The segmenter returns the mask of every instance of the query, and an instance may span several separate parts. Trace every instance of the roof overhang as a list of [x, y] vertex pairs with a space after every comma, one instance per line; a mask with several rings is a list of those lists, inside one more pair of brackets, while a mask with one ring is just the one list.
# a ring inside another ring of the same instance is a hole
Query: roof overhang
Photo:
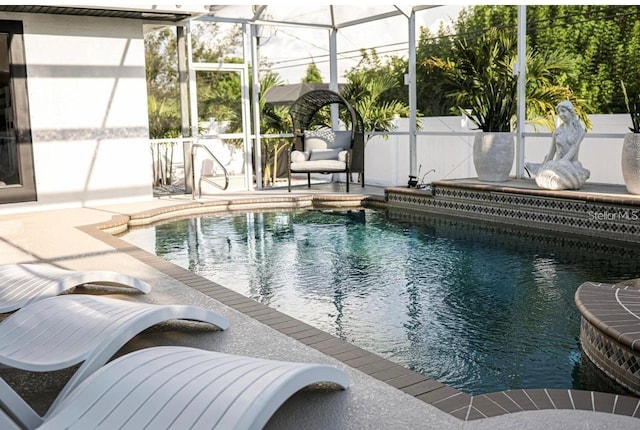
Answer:
[[124, 7], [104, 5], [80, 6], [50, 5], [0, 5], [0, 12], [30, 13], [43, 14], [100, 17], [121, 18], [134, 19], [159, 23], [162, 22], [166, 24], [173, 23], [179, 23], [183, 21], [198, 17], [208, 12], [208, 7], [202, 6], [187, 6], [183, 7], [177, 6], [154, 6]]

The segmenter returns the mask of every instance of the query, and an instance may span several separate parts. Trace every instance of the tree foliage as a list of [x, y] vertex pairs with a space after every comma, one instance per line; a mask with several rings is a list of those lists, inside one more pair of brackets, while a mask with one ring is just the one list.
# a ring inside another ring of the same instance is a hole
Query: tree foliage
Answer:
[[[151, 138], [177, 137], [181, 132], [178, 77], [177, 41], [175, 29], [171, 28], [145, 35], [146, 77], [147, 81], [150, 133]], [[200, 121], [206, 121], [212, 117], [219, 121], [229, 121], [229, 131], [239, 130], [241, 117], [240, 88], [240, 76], [234, 72], [214, 72], [204, 71], [196, 73], [196, 81], [198, 96], [198, 115]], [[242, 61], [233, 55], [236, 47], [241, 45], [240, 40], [241, 34], [238, 26], [223, 28], [216, 24], [195, 26], [192, 33], [192, 41], [193, 61], [198, 62], [217, 62], [238, 63]]]
[[512, 78], [513, 74], [512, 70], [513, 48], [512, 38], [503, 33], [491, 32], [483, 37], [472, 41], [466, 38], [458, 39], [452, 48], [453, 59], [446, 60], [438, 57], [432, 57], [425, 60], [424, 65], [433, 68], [436, 74], [440, 74], [442, 80], [441, 89], [453, 102], [452, 113], [466, 116], [484, 131], [511, 131], [511, 119], [516, 110], [517, 79]]
[[394, 61], [384, 64], [373, 49], [371, 52], [362, 51], [362, 60], [356, 66], [345, 73], [347, 83], [341, 92], [343, 96], [362, 116], [366, 131], [392, 131], [396, 117], [409, 116], [408, 104], [392, 95], [396, 91], [405, 87], [398, 82], [398, 76], [394, 69]]
[[[517, 35], [512, 31], [501, 31], [493, 28], [472, 39], [458, 38], [452, 47], [452, 59], [445, 60], [438, 57], [432, 57], [425, 60], [424, 65], [442, 78], [441, 88], [454, 104], [452, 112], [466, 116], [483, 131], [501, 132], [510, 131], [514, 128], [517, 108], [517, 97], [518, 75], [514, 73], [518, 61], [517, 54]], [[527, 52], [526, 63], [526, 117], [535, 124], [543, 124], [553, 129], [553, 118], [555, 106], [562, 100], [571, 99], [579, 112], [587, 121], [582, 102], [574, 97], [570, 88], [558, 84], [554, 76], [574, 70], [574, 60], [562, 51], [547, 51], [541, 52], [532, 49]]]
[[[260, 79], [261, 90], [259, 99], [260, 113], [260, 132], [263, 134], [278, 134], [290, 132], [293, 127], [287, 106], [275, 106], [271, 104], [267, 104], [264, 96], [269, 89], [275, 86], [284, 84], [278, 73], [268, 72]], [[282, 175], [284, 172], [279, 171], [279, 159], [283, 159], [285, 150], [291, 144], [287, 139], [279, 138], [265, 138], [261, 139], [261, 147], [263, 167], [263, 180], [264, 184], [275, 183], [277, 177]]]
[[632, 125], [629, 130], [634, 133], [640, 133], [640, 95], [630, 100], [627, 92], [626, 87], [623, 81], [621, 81], [621, 85], [623, 93], [626, 108], [629, 114], [631, 119]]
[[301, 81], [303, 83], [322, 83], [323, 81], [320, 71], [314, 61], [307, 67], [306, 74]]
[[180, 136], [181, 127], [180, 108], [176, 100], [168, 98], [161, 98], [154, 95], [148, 95], [149, 134], [153, 138], [175, 138]]
[[179, 93], [177, 83], [177, 53], [175, 29], [166, 28], [158, 32], [150, 33], [145, 36], [145, 49], [146, 75], [148, 98], [148, 106], [150, 137], [155, 138], [166, 138], [179, 136], [181, 132], [181, 127], [179, 99]]
[[[622, 112], [626, 109], [619, 80], [624, 79], [630, 94], [640, 94], [640, 67], [637, 61], [640, 55], [640, 6], [588, 5], [570, 5], [539, 5], [527, 7], [527, 37], [528, 49], [567, 52], [577, 59], [572, 73], [565, 72], [555, 75], [559, 84], [567, 86], [597, 113], [611, 113]], [[513, 31], [517, 26], [517, 6], [475, 6], [463, 10], [456, 22], [455, 32], [469, 38], [477, 37], [490, 28], [497, 28], [501, 31]]]
[[145, 47], [146, 79], [148, 92], [150, 96], [160, 99], [169, 97], [176, 98], [178, 94], [177, 81], [177, 70], [176, 37], [174, 29], [166, 28], [158, 32], [151, 33], [145, 36]]
[[[451, 114], [450, 110], [451, 102], [447, 100], [446, 94], [442, 86], [443, 80], [441, 75], [438, 70], [426, 66], [423, 60], [429, 58], [436, 58], [447, 59], [452, 57], [452, 47], [455, 39], [451, 30], [441, 25], [437, 34], [433, 34], [428, 28], [421, 28], [416, 50], [416, 88], [418, 96], [417, 101], [417, 110], [423, 113], [424, 116], [442, 116]], [[404, 71], [408, 67], [405, 62]]]

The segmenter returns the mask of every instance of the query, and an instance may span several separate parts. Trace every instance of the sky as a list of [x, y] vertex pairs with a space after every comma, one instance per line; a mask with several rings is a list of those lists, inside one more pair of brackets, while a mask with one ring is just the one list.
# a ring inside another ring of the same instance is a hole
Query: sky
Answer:
[[[308, 29], [281, 25], [264, 27], [259, 50], [260, 56], [268, 62], [272, 71], [277, 72], [285, 83], [299, 83], [306, 73], [308, 65], [313, 62], [319, 67], [324, 83], [330, 80], [329, 67], [329, 31], [325, 29]], [[344, 71], [356, 66], [360, 58], [360, 49], [375, 48], [382, 59], [387, 55], [397, 55], [406, 58], [409, 37], [408, 20], [405, 15], [339, 29], [337, 34], [338, 68], [339, 82], [345, 81], [342, 78]], [[276, 19], [283, 15], [289, 20], [293, 18], [296, 22], [316, 22], [330, 19], [329, 10], [327, 6], [297, 6], [292, 9], [290, 5], [285, 8], [277, 5], [269, 5], [266, 10]], [[416, 41], [421, 27], [429, 27], [434, 33], [442, 22], [448, 23], [456, 19], [463, 5], [441, 6], [416, 12]], [[334, 12], [344, 20], [350, 20], [373, 15], [382, 11], [384, 7], [375, 5], [369, 8], [336, 6]], [[386, 5], [387, 11], [392, 6]]]

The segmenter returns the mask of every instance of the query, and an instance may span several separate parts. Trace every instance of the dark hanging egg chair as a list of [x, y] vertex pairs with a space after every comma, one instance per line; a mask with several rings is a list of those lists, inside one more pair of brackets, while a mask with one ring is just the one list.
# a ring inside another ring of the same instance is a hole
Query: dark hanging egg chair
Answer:
[[[291, 192], [291, 173], [306, 173], [309, 189], [311, 185], [311, 173], [317, 173], [327, 174], [334, 173], [346, 173], [346, 191], [349, 192], [349, 186], [351, 179], [351, 173], [358, 173], [364, 188], [364, 124], [361, 116], [339, 93], [329, 90], [320, 89], [308, 92], [299, 97], [291, 106], [289, 110], [293, 125], [294, 135], [294, 142], [288, 153], [288, 188]], [[348, 130], [333, 130], [330, 125], [321, 121], [329, 115], [317, 115], [323, 107], [334, 104], [338, 106], [340, 118]]]

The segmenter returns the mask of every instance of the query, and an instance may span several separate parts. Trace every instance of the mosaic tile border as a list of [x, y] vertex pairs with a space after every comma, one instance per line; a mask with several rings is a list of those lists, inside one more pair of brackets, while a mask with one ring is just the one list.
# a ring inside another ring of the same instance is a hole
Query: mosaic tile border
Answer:
[[[127, 219], [137, 219], [140, 224], [146, 219], [150, 224], [159, 216], [163, 219], [169, 218], [171, 207], [130, 216], [114, 216], [111, 222], [78, 227], [82, 231], [108, 244], [118, 251], [128, 254], [159, 271], [271, 327], [340, 361], [462, 420], [468, 421], [524, 411], [533, 411], [546, 409], [595, 411], [640, 418], [640, 399], [623, 395], [567, 389], [533, 389], [511, 390], [472, 396], [419, 374], [277, 311], [143, 250], [135, 247], [110, 233], [111, 230], [121, 230], [122, 224], [127, 225]], [[381, 199], [375, 197], [361, 200], [363, 205], [371, 204], [379, 207], [383, 205]], [[184, 215], [184, 207], [179, 205], [174, 208], [178, 216]], [[269, 207], [269, 197], [262, 202]], [[251, 204], [260, 204], [258, 200]], [[241, 205], [235, 208], [241, 210]]]
[[556, 196], [550, 197], [548, 191], [535, 192], [535, 190], [510, 188], [505, 192], [503, 187], [468, 187], [462, 184], [445, 184], [441, 182], [434, 182], [431, 192], [401, 188], [390, 188], [385, 191], [385, 198], [390, 207], [450, 215], [495, 223], [501, 223], [545, 230], [605, 238], [610, 240], [640, 243], [640, 207], [633, 202], [615, 201], [611, 199], [589, 199], [582, 193], [570, 198]]
[[637, 313], [640, 303], [640, 289], [638, 284], [632, 281], [613, 284], [586, 282], [579, 287], [575, 295], [575, 303], [581, 315], [581, 332], [580, 337], [583, 351], [591, 361], [603, 372], [636, 395], [640, 395], [640, 317]]
[[388, 206], [385, 210], [391, 219], [408, 222], [416, 222], [428, 227], [436, 229], [445, 229], [447, 235], [464, 239], [475, 237], [508, 249], [519, 246], [512, 238], [526, 241], [528, 246], [543, 250], [548, 249], [555, 249], [559, 246], [569, 251], [577, 259], [580, 255], [597, 253], [610, 260], [614, 263], [617, 257], [623, 257], [627, 258], [635, 256], [640, 260], [640, 247], [630, 242], [618, 242], [603, 240], [595, 241], [591, 238], [583, 236], [566, 234], [559, 235], [556, 231], [516, 227], [502, 223], [479, 223], [475, 219], [473, 223], [469, 218], [457, 217], [438, 213]]
[[581, 331], [580, 338], [582, 347], [584, 352], [591, 361], [603, 372], [623, 386], [627, 388], [635, 394], [640, 396], [640, 354], [630, 349], [610, 338], [590, 323], [583, 317], [581, 320]]

